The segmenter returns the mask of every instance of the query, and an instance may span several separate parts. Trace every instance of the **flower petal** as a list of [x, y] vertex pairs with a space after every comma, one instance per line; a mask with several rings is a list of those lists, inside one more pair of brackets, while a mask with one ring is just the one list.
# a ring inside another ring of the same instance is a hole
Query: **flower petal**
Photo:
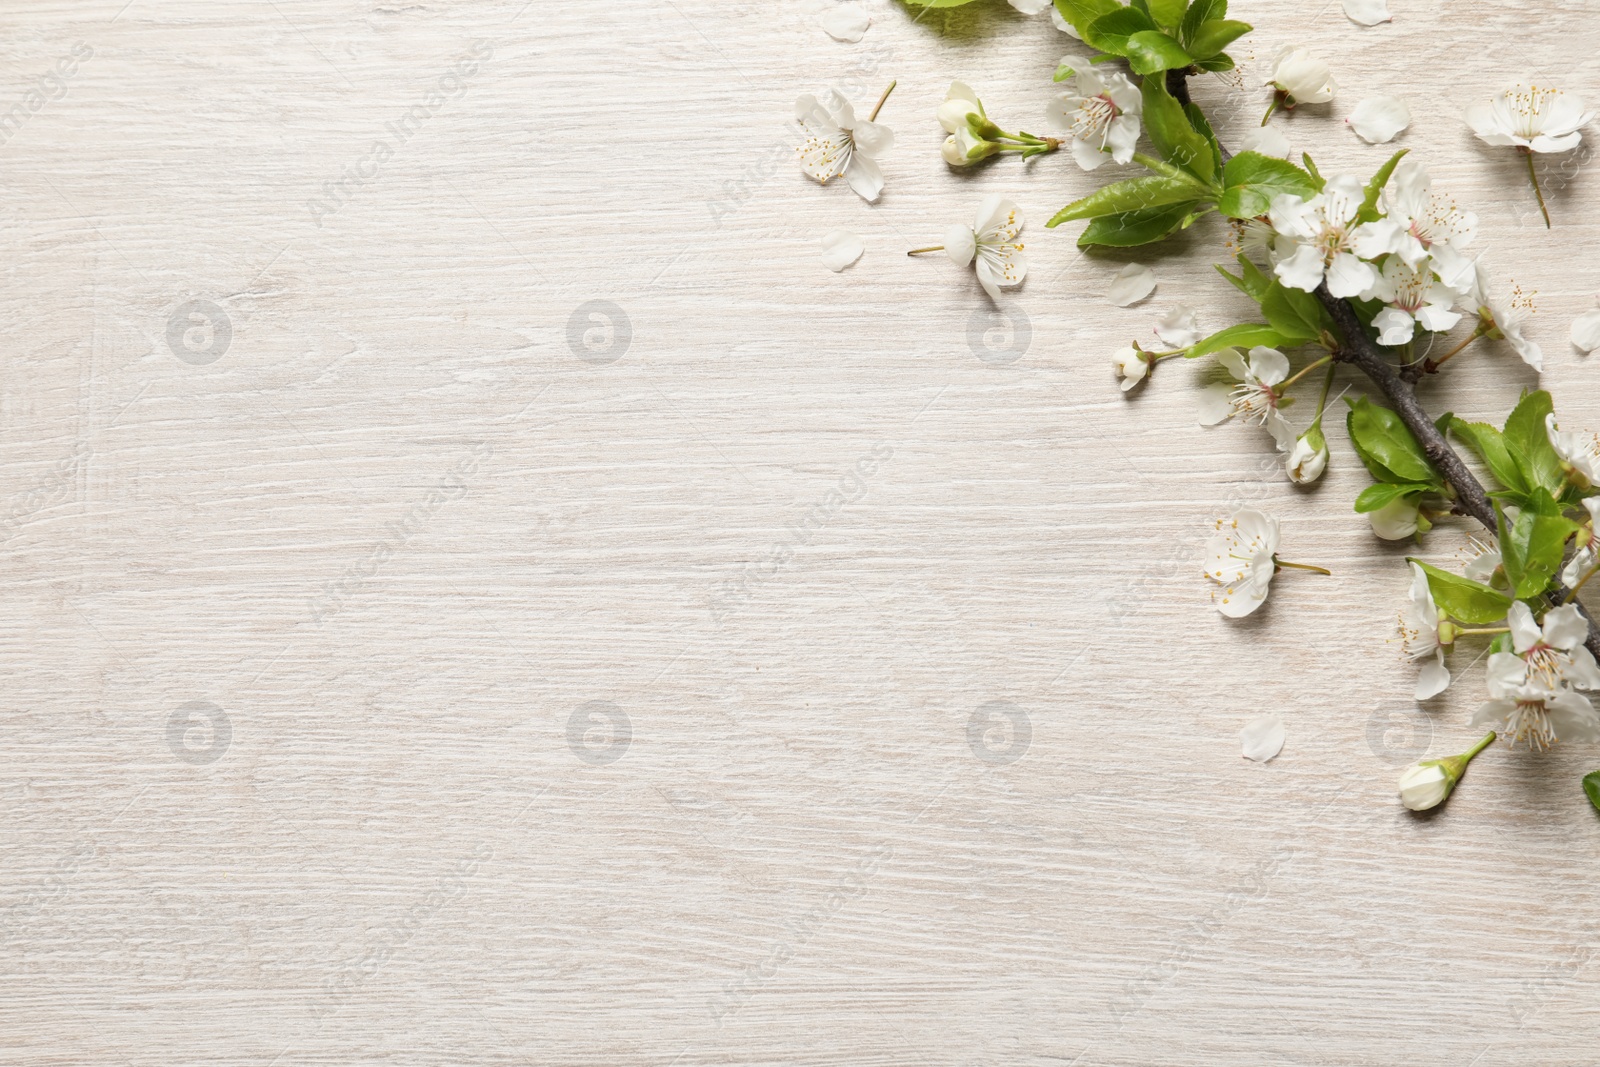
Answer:
[[1174, 349], [1181, 349], [1193, 346], [1198, 340], [1195, 310], [1187, 305], [1180, 304], [1171, 309], [1158, 319], [1155, 328], [1156, 335], [1165, 344]]
[[1357, 296], [1372, 285], [1377, 276], [1372, 267], [1351, 253], [1342, 252], [1334, 256], [1327, 270], [1327, 291], [1335, 297], [1348, 298]]
[[1542, 639], [1542, 630], [1533, 619], [1531, 611], [1525, 603], [1518, 601], [1512, 604], [1507, 614], [1507, 621], [1515, 652], [1519, 654], [1526, 652]]
[[1570, 651], [1582, 643], [1588, 634], [1588, 625], [1576, 604], [1566, 604], [1546, 612], [1542, 627], [1542, 635], [1545, 643], [1563, 651]]
[[1600, 347], [1600, 309], [1587, 312], [1580, 316], [1573, 322], [1571, 330], [1571, 340], [1573, 345], [1586, 353], [1591, 352]]
[[1285, 729], [1282, 720], [1275, 716], [1268, 715], [1253, 720], [1240, 731], [1243, 757], [1258, 762], [1266, 762], [1280, 753], [1285, 741]]
[[960, 224], [953, 224], [947, 229], [944, 241], [944, 248], [949, 258], [959, 267], [966, 267], [971, 263], [976, 249], [976, 240], [972, 229]]
[[1388, 95], [1382, 95], [1361, 100], [1346, 121], [1358, 135], [1369, 143], [1388, 143], [1410, 124], [1411, 116], [1408, 107], [1400, 98]]
[[875, 161], [855, 152], [846, 168], [845, 177], [851, 188], [866, 201], [871, 202], [877, 200], [884, 186], [884, 181], [881, 170]]
[[1232, 412], [1230, 395], [1232, 390], [1227, 385], [1210, 385], [1201, 391], [1199, 401], [1199, 423], [1204, 426], [1211, 426], [1219, 424], [1228, 418]]
[[1109, 289], [1108, 296], [1112, 303], [1122, 307], [1127, 307], [1149, 296], [1156, 287], [1156, 279], [1152, 270], [1143, 264], [1129, 263], [1116, 276]]
[[829, 232], [822, 238], [823, 262], [831, 271], [838, 272], [856, 261], [864, 252], [864, 244], [858, 236], [841, 229], [836, 229]]
[[1435, 649], [1436, 655], [1433, 663], [1425, 663], [1419, 672], [1414, 697], [1418, 700], [1425, 700], [1444, 692], [1450, 684], [1451, 676], [1444, 663], [1443, 648]]
[[822, 16], [821, 23], [824, 30], [832, 37], [838, 40], [853, 43], [861, 40], [871, 23], [870, 15], [855, 3], [843, 3], [834, 7]]
[[891, 129], [883, 124], [866, 120], [862, 120], [857, 123], [852, 132], [857, 154], [863, 154], [870, 158], [875, 158], [887, 152], [894, 145], [894, 135]]
[[1276, 274], [1285, 286], [1312, 293], [1322, 281], [1324, 272], [1322, 257], [1318, 250], [1310, 244], [1302, 244], [1296, 250], [1293, 255], [1279, 262], [1274, 269]]
[[1392, 20], [1392, 16], [1387, 9], [1387, 0], [1343, 0], [1343, 9], [1349, 19], [1364, 26], [1372, 26]]
[[1239, 143], [1240, 151], [1254, 151], [1263, 155], [1286, 159], [1292, 155], [1292, 148], [1287, 138], [1275, 126], [1269, 125], [1251, 129], [1242, 136]]

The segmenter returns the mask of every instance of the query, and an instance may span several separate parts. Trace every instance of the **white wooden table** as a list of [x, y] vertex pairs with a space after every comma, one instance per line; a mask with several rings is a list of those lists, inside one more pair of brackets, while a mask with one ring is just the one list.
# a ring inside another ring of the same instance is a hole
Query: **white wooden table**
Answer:
[[[1226, 254], [1214, 219], [1159, 252], [1087, 257], [1043, 220], [1097, 183], [1061, 156], [950, 173], [932, 114], [952, 76], [968, 78], [1003, 125], [1037, 129], [1066, 37], [994, 0], [922, 18], [886, 0], [858, 45], [822, 33], [819, 3], [553, 0], [26, 0], [2, 15], [6, 371], [0, 389], [6, 822], [0, 877], [0, 1061], [19, 1064], [1478, 1064], [1592, 1064], [1600, 1032], [1597, 820], [1577, 790], [1600, 751], [1484, 755], [1444, 812], [1418, 820], [1394, 802], [1399, 767], [1468, 746], [1482, 665], [1420, 711], [1393, 635], [1409, 546], [1379, 543], [1349, 505], [1366, 480], [1333, 419], [1334, 468], [1314, 490], [1292, 488], [1258, 432], [1195, 425], [1197, 366], [1167, 365], [1131, 400], [1114, 387], [1107, 355], [1181, 300], [1215, 329], [1249, 310], [1209, 267]], [[1371, 172], [1390, 149], [1362, 144], [1337, 121], [1366, 94], [1400, 93], [1416, 118], [1401, 139], [1483, 219], [1480, 247], [1539, 299], [1550, 386], [1566, 421], [1600, 427], [1600, 381], [1564, 337], [1599, 285], [1600, 181], [1574, 162], [1542, 228], [1514, 156], [1478, 147], [1459, 111], [1521, 73], [1551, 76], [1600, 100], [1594, 12], [1578, 0], [1439, 5], [1393, 0], [1394, 23], [1365, 31], [1328, 6], [1234, 0], [1254, 24], [1242, 92], [1211, 78], [1194, 87], [1234, 140], [1260, 115], [1262, 58], [1292, 40], [1335, 60], [1339, 99], [1278, 121], [1325, 169]], [[805, 180], [793, 164], [792, 99], [836, 83], [867, 109], [891, 77], [900, 83], [881, 116], [899, 134], [879, 204]], [[1335, 578], [1286, 574], [1260, 616], [1230, 626], [1211, 609], [1198, 558], [1210, 519], [1246, 500], [1283, 517], [1286, 556], [1333, 567]], [[1031, 275], [1007, 300], [1009, 341], [971, 276], [938, 257], [907, 259], [993, 191], [1014, 196], [1028, 217]], [[1490, 345], [1429, 387], [1435, 409], [1497, 418], [1532, 377]], [[1240, 759], [1237, 729], [1267, 711], [1287, 723], [1284, 753], [1264, 766]], [[1130, 310], [1106, 301], [1108, 279], [1129, 258], [1154, 265], [1159, 291]], [[867, 254], [840, 275], [819, 263], [819, 238], [837, 226], [861, 235]], [[1474, 530], [1446, 522], [1423, 550], [1448, 559]]]

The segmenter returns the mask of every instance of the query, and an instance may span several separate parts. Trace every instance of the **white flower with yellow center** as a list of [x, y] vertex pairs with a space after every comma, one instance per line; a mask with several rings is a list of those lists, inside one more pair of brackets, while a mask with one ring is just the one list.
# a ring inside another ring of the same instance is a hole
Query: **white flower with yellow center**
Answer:
[[1212, 594], [1219, 612], [1228, 617], [1243, 617], [1255, 611], [1267, 597], [1272, 578], [1277, 568], [1275, 557], [1280, 541], [1279, 523], [1276, 519], [1254, 509], [1246, 508], [1238, 511], [1229, 519], [1216, 521], [1216, 531], [1207, 544], [1206, 576], [1224, 587], [1220, 594]]
[[1468, 295], [1470, 306], [1475, 307], [1480, 320], [1479, 331], [1490, 339], [1506, 340], [1525, 363], [1537, 371], [1542, 371], [1542, 348], [1524, 334], [1523, 328], [1535, 310], [1533, 298], [1535, 294], [1525, 292], [1518, 286], [1514, 285], [1509, 295], [1492, 292], [1487, 274], [1481, 263], [1475, 263]]
[[1258, 346], [1251, 349], [1248, 363], [1236, 348], [1223, 349], [1215, 358], [1240, 383], [1234, 386], [1220, 384], [1207, 387], [1201, 394], [1200, 423], [1207, 426], [1216, 425], [1233, 417], [1265, 427], [1283, 451], [1291, 448], [1295, 434], [1278, 408], [1284, 398], [1275, 389], [1288, 376], [1289, 360], [1279, 350]]
[[1016, 203], [991, 194], [980, 205], [972, 227], [956, 224], [947, 231], [944, 248], [951, 260], [963, 267], [975, 262], [978, 279], [991, 298], [998, 301], [1000, 297], [999, 288], [1019, 285], [1027, 273], [1022, 243], [1016, 240], [1024, 226]]
[[1440, 640], [1440, 618], [1425, 572], [1414, 561], [1411, 565], [1413, 576], [1407, 600], [1400, 613], [1399, 628], [1406, 654], [1413, 660], [1422, 660], [1431, 656], [1434, 662], [1422, 664], [1414, 694], [1416, 700], [1426, 700], [1442, 692], [1450, 685], [1451, 677], [1444, 663], [1444, 652]]
[[[1326, 279], [1328, 290], [1334, 297], [1356, 297], [1375, 284], [1379, 276], [1368, 260], [1397, 250], [1400, 233], [1398, 224], [1388, 220], [1357, 224], [1357, 218], [1364, 195], [1361, 181], [1351, 175], [1341, 175], [1328, 180], [1322, 192], [1307, 200], [1295, 194], [1282, 194], [1273, 199], [1269, 216], [1275, 232], [1287, 239], [1293, 254], [1276, 262], [1275, 273], [1285, 285], [1311, 293]], [[1283, 258], [1287, 250], [1281, 241], [1276, 251]]]
[[1558, 153], [1574, 149], [1581, 141], [1581, 129], [1593, 118], [1593, 112], [1584, 110], [1581, 99], [1562, 90], [1525, 83], [1519, 83], [1497, 93], [1489, 103], [1471, 105], [1466, 112], [1466, 121], [1479, 139], [1492, 146], [1511, 146], [1537, 153]]
[[1569, 475], [1584, 482], [1580, 489], [1600, 483], [1600, 435], [1560, 431], [1553, 413], [1547, 415], [1545, 421], [1547, 437]]
[[1512, 746], [1526, 741], [1530, 748], [1546, 749], [1561, 740], [1584, 741], [1600, 740], [1600, 717], [1587, 697], [1569, 688], [1550, 688], [1531, 676], [1529, 665], [1521, 656], [1503, 652], [1490, 655], [1487, 671], [1487, 686], [1490, 698], [1477, 709], [1471, 722], [1478, 725], [1491, 724]]
[[1387, 218], [1395, 222], [1402, 230], [1396, 251], [1409, 267], [1420, 268], [1429, 259], [1444, 284], [1459, 290], [1470, 285], [1472, 264], [1463, 251], [1475, 239], [1478, 220], [1474, 213], [1460, 209], [1455, 201], [1433, 190], [1430, 176], [1423, 165], [1405, 158], [1396, 168], [1384, 195]]
[[1072, 91], [1057, 95], [1047, 108], [1047, 119], [1053, 127], [1071, 137], [1070, 149], [1074, 159], [1084, 171], [1094, 171], [1110, 159], [1125, 164], [1131, 160], [1139, 136], [1142, 96], [1125, 74], [1093, 68], [1087, 59], [1068, 56], [1061, 59], [1061, 65], [1074, 70]]
[[858, 119], [851, 104], [835, 91], [829, 89], [820, 99], [810, 94], [803, 95], [796, 101], [795, 114], [808, 139], [798, 150], [801, 168], [807, 175], [823, 184], [841, 175], [858, 195], [870, 202], [877, 200], [884, 185], [882, 173], [875, 160], [891, 148], [895, 139], [888, 127], [870, 120]]
[[1410, 266], [1400, 256], [1391, 256], [1386, 261], [1374, 286], [1362, 295], [1367, 298], [1379, 300], [1388, 305], [1374, 316], [1372, 325], [1380, 331], [1378, 343], [1390, 346], [1405, 344], [1413, 339], [1417, 327], [1434, 332], [1448, 331], [1461, 320], [1461, 313], [1451, 310], [1456, 294], [1436, 276], [1431, 265], [1425, 259], [1420, 268]]

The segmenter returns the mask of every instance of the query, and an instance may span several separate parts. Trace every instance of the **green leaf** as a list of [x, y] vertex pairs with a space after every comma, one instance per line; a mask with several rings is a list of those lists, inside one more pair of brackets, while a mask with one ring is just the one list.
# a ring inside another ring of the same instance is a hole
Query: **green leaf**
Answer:
[[1082, 248], [1095, 246], [1116, 247], [1128, 247], [1146, 244], [1159, 240], [1184, 227], [1192, 220], [1192, 211], [1197, 205], [1196, 201], [1181, 203], [1098, 217], [1092, 220], [1079, 237], [1077, 243]]
[[1521, 470], [1513, 459], [1501, 432], [1486, 422], [1467, 422], [1451, 415], [1448, 424], [1448, 429], [1468, 444], [1490, 470], [1498, 482], [1507, 489], [1521, 495], [1527, 495], [1528, 487], [1522, 476]]
[[1308, 199], [1316, 194], [1317, 188], [1310, 174], [1289, 162], [1252, 151], [1243, 151], [1234, 156], [1223, 169], [1223, 182], [1227, 190], [1218, 202], [1219, 210], [1233, 218], [1252, 218], [1267, 213], [1274, 197], [1283, 194], [1292, 193]]
[[1295, 339], [1292, 343], [1299, 344], [1319, 339], [1324, 331], [1331, 331], [1333, 325], [1327, 313], [1315, 296], [1302, 290], [1287, 287], [1277, 280], [1271, 280], [1261, 301], [1263, 312], [1269, 323], [1283, 335]]
[[1185, 14], [1186, 0], [1149, 0], [1149, 9], [1152, 16], [1161, 26], [1174, 30], [1178, 29]]
[[1583, 777], [1582, 782], [1583, 791], [1595, 809], [1600, 810], [1600, 771], [1593, 771]]
[[1511, 606], [1512, 598], [1490, 587], [1444, 570], [1408, 556], [1408, 561], [1420, 567], [1427, 576], [1430, 592], [1439, 608], [1452, 619], [1474, 626], [1487, 625], [1503, 618]]
[[1222, 151], [1218, 140], [1202, 109], [1192, 102], [1184, 105], [1184, 112], [1192, 127], [1206, 139], [1211, 149], [1213, 160], [1213, 173], [1220, 173], [1223, 166]]
[[1215, 19], [1203, 23], [1188, 42], [1190, 54], [1196, 59], [1207, 59], [1222, 53], [1231, 43], [1252, 30], [1252, 26], [1241, 21], [1221, 19]]
[[1302, 153], [1302, 158], [1305, 170], [1311, 177], [1313, 181], [1315, 189], [1319, 192], [1324, 188], [1325, 181], [1318, 170], [1312, 158], [1308, 153]]
[[1401, 149], [1394, 154], [1376, 173], [1366, 186], [1364, 199], [1357, 218], [1363, 221], [1374, 221], [1381, 217], [1376, 207], [1378, 199], [1400, 159], [1408, 153], [1409, 149]]
[[1244, 255], [1237, 256], [1241, 273], [1237, 276], [1230, 273], [1219, 264], [1215, 265], [1215, 269], [1239, 289], [1258, 303], [1262, 302], [1272, 285], [1272, 280], [1257, 268], [1255, 264]]
[[1055, 6], [1060, 15], [1077, 30], [1080, 37], [1086, 36], [1088, 29], [1096, 19], [1119, 9], [1118, 0], [1054, 0]]
[[1443, 481], [1428, 461], [1421, 447], [1395, 411], [1373, 404], [1364, 397], [1351, 401], [1347, 424], [1352, 445], [1376, 480], [1383, 482], [1425, 484], [1442, 489]]
[[1095, 19], [1084, 34], [1084, 41], [1103, 52], [1125, 57], [1128, 53], [1128, 40], [1134, 34], [1158, 29], [1153, 20], [1144, 12], [1134, 7], [1119, 7]]
[[1358, 513], [1366, 513], [1379, 510], [1397, 499], [1415, 494], [1419, 495], [1432, 489], [1431, 485], [1412, 483], [1394, 483], [1380, 482], [1369, 486], [1360, 493], [1356, 499], [1354, 509]]
[[1063, 208], [1045, 224], [1048, 229], [1067, 221], [1133, 212], [1173, 204], [1191, 204], [1203, 190], [1190, 178], [1176, 179], [1154, 175], [1149, 175], [1109, 185]]
[[1247, 349], [1257, 346], [1280, 348], [1286, 343], [1286, 339], [1269, 325], [1248, 323], [1228, 327], [1200, 341], [1188, 351], [1188, 358], [1195, 358], [1231, 348]]
[[1209, 72], [1224, 72], [1234, 69], [1236, 63], [1227, 53], [1223, 53], [1197, 62], [1196, 66], [1201, 70]]
[[1214, 184], [1217, 174], [1209, 143], [1191, 124], [1182, 107], [1167, 91], [1164, 78], [1148, 77], [1143, 79], [1141, 90], [1143, 98], [1143, 122], [1147, 133], [1163, 159], [1192, 173], [1208, 185]]
[[1507, 419], [1503, 433], [1505, 444], [1522, 475], [1527, 489], [1543, 488], [1555, 496], [1565, 480], [1559, 457], [1550, 444], [1544, 420], [1554, 410], [1549, 392], [1540, 390], [1525, 394]]
[[1158, 30], [1136, 32], [1127, 39], [1126, 54], [1130, 68], [1137, 74], [1148, 76], [1171, 69], [1179, 69], [1189, 67], [1194, 61], [1174, 39]]
[[1559, 515], [1543, 514], [1531, 509], [1522, 509], [1500, 543], [1508, 577], [1514, 575], [1511, 588], [1518, 598], [1529, 598], [1543, 594], [1562, 563], [1566, 539], [1576, 530], [1577, 524]]
[[1193, 40], [1195, 35], [1205, 23], [1223, 19], [1227, 12], [1227, 0], [1193, 0], [1185, 12], [1179, 28], [1179, 40], [1187, 47]]
[[946, 8], [966, 5], [974, 0], [906, 0], [907, 4], [927, 8]]

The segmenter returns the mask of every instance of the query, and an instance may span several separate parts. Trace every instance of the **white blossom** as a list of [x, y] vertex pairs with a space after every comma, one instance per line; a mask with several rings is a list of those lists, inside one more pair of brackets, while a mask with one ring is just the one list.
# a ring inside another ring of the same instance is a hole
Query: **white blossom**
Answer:
[[1372, 325], [1380, 331], [1378, 343], [1390, 346], [1405, 344], [1413, 338], [1417, 326], [1432, 332], [1448, 331], [1461, 320], [1461, 313], [1450, 310], [1457, 294], [1436, 276], [1431, 265], [1425, 262], [1420, 268], [1409, 266], [1400, 256], [1391, 256], [1386, 261], [1374, 285], [1362, 296], [1381, 301], [1387, 306], [1375, 315]]
[[1417, 500], [1404, 497], [1398, 497], [1382, 507], [1367, 513], [1368, 520], [1375, 534], [1383, 540], [1403, 540], [1416, 534], [1420, 526], [1420, 507]]
[[1512, 745], [1526, 741], [1531, 748], [1545, 749], [1561, 740], [1589, 741], [1600, 740], [1600, 718], [1589, 699], [1571, 688], [1551, 688], [1532, 676], [1529, 663], [1517, 654], [1501, 652], [1490, 655], [1487, 671], [1487, 687], [1491, 698], [1476, 709], [1472, 723], [1492, 725]]
[[987, 117], [980, 100], [975, 93], [964, 81], [956, 80], [951, 83], [944, 102], [938, 108], [938, 119], [942, 127], [949, 133], [955, 133], [968, 128], [967, 115], [976, 114], [982, 119]]
[[[1296, 194], [1281, 194], [1273, 199], [1269, 216], [1275, 231], [1291, 243], [1293, 254], [1279, 260], [1274, 269], [1285, 285], [1311, 292], [1326, 278], [1329, 293], [1337, 297], [1355, 297], [1376, 284], [1378, 273], [1365, 261], [1395, 250], [1399, 243], [1399, 226], [1390, 220], [1356, 224], [1364, 193], [1360, 180], [1350, 175], [1341, 175], [1327, 181], [1323, 191], [1307, 200]], [[1277, 253], [1282, 256], [1287, 249], [1280, 246]]]
[[1480, 140], [1492, 146], [1513, 146], [1537, 153], [1561, 153], [1576, 147], [1581, 141], [1581, 129], [1593, 118], [1593, 112], [1585, 111], [1579, 98], [1562, 90], [1525, 83], [1519, 83], [1497, 93], [1488, 104], [1474, 104], [1466, 111], [1466, 121]]
[[1315, 426], [1297, 438], [1285, 459], [1287, 476], [1295, 484], [1311, 484], [1318, 480], [1325, 472], [1329, 459], [1329, 450], [1319, 426]]
[[1476, 214], [1460, 209], [1455, 200], [1434, 192], [1429, 174], [1424, 166], [1409, 159], [1403, 159], [1393, 173], [1391, 181], [1384, 191], [1386, 216], [1402, 230], [1396, 251], [1407, 265], [1417, 268], [1430, 259], [1441, 280], [1453, 289], [1462, 290], [1471, 285], [1473, 264], [1462, 251], [1475, 239], [1478, 220]]
[[1215, 358], [1240, 383], [1236, 386], [1220, 385], [1209, 386], [1201, 393], [1201, 425], [1214, 425], [1233, 417], [1264, 426], [1282, 449], [1288, 450], [1294, 434], [1279, 409], [1282, 398], [1274, 388], [1286, 379], [1290, 362], [1280, 351], [1262, 346], [1251, 348], [1248, 364], [1236, 348], [1223, 349]]
[[1022, 244], [1016, 240], [1024, 225], [1016, 204], [997, 195], [991, 195], [980, 203], [973, 226], [951, 225], [944, 242], [948, 257], [962, 268], [973, 262], [981, 285], [992, 299], [999, 301], [999, 288], [1019, 285], [1026, 275], [1026, 264]]
[[1071, 137], [1070, 152], [1083, 171], [1094, 171], [1110, 159], [1126, 164], [1131, 160], [1139, 136], [1142, 99], [1140, 91], [1123, 73], [1092, 67], [1088, 60], [1067, 56], [1060, 62], [1074, 70], [1072, 90], [1057, 95], [1047, 108], [1046, 116], [1051, 126]]
[[1149, 372], [1150, 364], [1144, 353], [1136, 347], [1129, 346], [1118, 350], [1112, 357], [1113, 366], [1121, 382], [1120, 389], [1126, 393], [1146, 378]]
[[1337, 87], [1327, 63], [1315, 59], [1304, 47], [1284, 46], [1274, 58], [1271, 68], [1263, 83], [1286, 95], [1286, 106], [1307, 103], [1323, 103], [1332, 99]]
[[852, 105], [834, 90], [828, 90], [821, 99], [810, 94], [802, 95], [796, 102], [795, 113], [808, 138], [799, 150], [800, 165], [806, 174], [823, 184], [842, 174], [855, 192], [869, 202], [877, 200], [884, 185], [882, 173], [875, 160], [893, 146], [893, 133], [887, 126], [856, 117]]
[[1600, 535], [1596, 531], [1600, 524], [1600, 497], [1588, 497], [1581, 502], [1589, 514], [1589, 523], [1576, 535], [1574, 553], [1561, 572], [1560, 579], [1568, 588], [1575, 588], [1600, 560]]
[[1475, 264], [1469, 291], [1469, 299], [1476, 308], [1486, 334], [1489, 338], [1506, 340], [1525, 363], [1537, 371], [1542, 371], [1542, 350], [1538, 344], [1525, 336], [1522, 329], [1534, 310], [1532, 296], [1523, 292], [1520, 286], [1514, 286], [1509, 296], [1492, 292], [1486, 271], [1480, 262]]
[[1399, 780], [1399, 795], [1404, 806], [1412, 810], [1428, 810], [1441, 804], [1451, 793], [1455, 783], [1437, 761], [1426, 761], [1414, 764], [1403, 772]]
[[1440, 640], [1440, 618], [1424, 569], [1413, 561], [1410, 565], [1413, 575], [1407, 601], [1401, 609], [1399, 627], [1406, 653], [1413, 660], [1432, 658], [1434, 662], [1422, 664], [1414, 694], [1416, 700], [1426, 700], [1443, 692], [1451, 683], [1451, 676], [1444, 663], [1444, 652]]
[[1600, 435], [1560, 431], [1553, 413], [1546, 416], [1545, 424], [1548, 439], [1568, 473], [1584, 480], [1583, 488], [1600, 483]]
[[1244, 508], [1234, 513], [1229, 520], [1217, 520], [1215, 533], [1208, 542], [1206, 576], [1224, 587], [1219, 598], [1213, 594], [1219, 612], [1228, 617], [1243, 617], [1255, 611], [1266, 598], [1276, 567], [1275, 557], [1280, 539], [1279, 525], [1276, 519], [1254, 509]]

